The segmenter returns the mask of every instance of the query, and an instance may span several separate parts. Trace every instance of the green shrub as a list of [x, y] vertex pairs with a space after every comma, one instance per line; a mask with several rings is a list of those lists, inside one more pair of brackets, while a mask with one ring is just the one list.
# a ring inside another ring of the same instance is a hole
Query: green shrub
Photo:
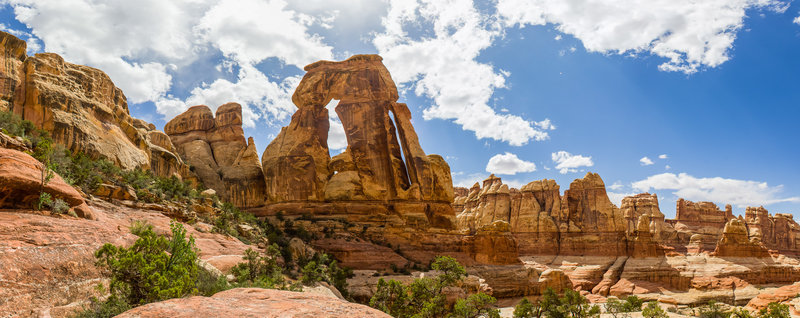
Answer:
[[[394, 317], [443, 317], [448, 314], [452, 314], [447, 306], [443, 289], [454, 285], [462, 280], [466, 273], [463, 267], [454, 258], [445, 256], [438, 256], [431, 265], [432, 269], [442, 271], [440, 275], [431, 278], [427, 277], [415, 279], [412, 283], [405, 285], [397, 281], [380, 279], [378, 283], [376, 292], [370, 300], [370, 306], [385, 312]], [[461, 301], [457, 308], [459, 314], [465, 314], [469, 317], [476, 311], [492, 314], [491, 307], [493, 298], [478, 295], [470, 299]]]
[[141, 220], [136, 220], [131, 223], [129, 230], [132, 234], [133, 234], [140, 237], [144, 235], [145, 233], [149, 232], [153, 232], [153, 225], [152, 225], [145, 221]]
[[760, 318], [789, 318], [790, 314], [788, 305], [772, 302], [774, 303], [769, 303], [767, 308], [761, 309], [758, 316]]
[[515, 307], [514, 314], [514, 318], [550, 317], [548, 318], [577, 317], [598, 317], [600, 314], [600, 308], [596, 305], [590, 306], [588, 300], [578, 292], [571, 290], [565, 290], [564, 297], [559, 297], [552, 288], [547, 288], [536, 304], [532, 303], [525, 298]]
[[132, 306], [124, 300], [114, 295], [112, 295], [104, 301], [100, 301], [95, 297], [91, 297], [89, 306], [84, 306], [82, 310], [74, 315], [73, 318], [110, 318], [118, 315], [132, 308]]
[[280, 252], [277, 245], [273, 244], [268, 247], [266, 254], [262, 256], [257, 252], [251, 249], [246, 250], [244, 258], [245, 262], [238, 264], [232, 268], [232, 273], [236, 279], [236, 283], [237, 287], [256, 287], [272, 289], [291, 290], [300, 290], [300, 286], [296, 284], [291, 284], [286, 281], [283, 275], [283, 268], [276, 262]]
[[498, 309], [492, 308], [493, 304], [496, 303], [496, 299], [489, 295], [481, 293], [471, 295], [465, 299], [461, 299], [457, 300], [454, 306], [453, 311], [448, 317], [473, 318], [483, 317], [486, 318], [500, 318], [500, 314]]
[[642, 316], [648, 318], [664, 318], [668, 317], [667, 313], [660, 307], [656, 301], [650, 301], [642, 310]]
[[699, 317], [706, 318], [726, 318], [730, 317], [731, 313], [729, 311], [725, 311], [721, 305], [712, 300], [706, 305], [701, 307], [699, 311]]
[[53, 200], [49, 207], [53, 213], [62, 214], [64, 214], [68, 213], [70, 208], [68, 204], [63, 200], [59, 198], [58, 198], [54, 200]]
[[155, 234], [150, 227], [143, 230], [134, 244], [129, 248], [120, 247], [110, 244], [106, 244], [95, 253], [98, 266], [108, 269], [111, 275], [110, 291], [112, 295], [133, 305], [139, 305], [156, 301], [185, 296], [196, 291], [195, 283], [198, 273], [198, 259], [193, 237], [186, 238], [186, 231], [180, 223], [173, 222], [170, 226], [172, 231], [171, 239]]
[[219, 292], [233, 288], [228, 282], [224, 275], [218, 276], [204, 268], [200, 267], [198, 273], [196, 285], [199, 294], [203, 296], [209, 297]]
[[641, 299], [633, 295], [628, 297], [624, 300], [620, 300], [614, 297], [608, 298], [608, 299], [605, 305], [606, 313], [611, 314], [613, 318], [622, 317], [630, 317], [630, 313], [634, 312], [638, 312], [642, 310], [641, 307], [643, 303]]

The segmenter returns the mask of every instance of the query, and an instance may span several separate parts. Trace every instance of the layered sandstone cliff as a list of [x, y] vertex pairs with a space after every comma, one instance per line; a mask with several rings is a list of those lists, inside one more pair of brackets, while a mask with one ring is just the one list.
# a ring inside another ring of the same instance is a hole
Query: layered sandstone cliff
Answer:
[[216, 190], [223, 200], [241, 208], [249, 208], [264, 205], [265, 184], [261, 166], [252, 136], [246, 142], [242, 126], [242, 107], [236, 103], [228, 103], [218, 107], [214, 116], [209, 107], [204, 105], [194, 106], [171, 120], [165, 126], [165, 131], [181, 156], [191, 165], [194, 172], [205, 187]]
[[124, 169], [148, 169], [161, 176], [177, 176], [188, 175], [188, 168], [176, 153], [168, 138], [151, 124], [130, 116], [126, 98], [121, 89], [117, 88], [108, 76], [98, 69], [66, 62], [60, 56], [50, 53], [42, 53], [27, 57], [25, 42], [7, 33], [0, 32], [0, 43], [3, 47], [0, 66], [0, 111], [10, 111], [34, 123], [37, 127], [49, 131], [53, 140], [74, 152], [82, 152], [96, 158], [106, 158]]
[[602, 179], [597, 174], [589, 173], [584, 178], [575, 180], [561, 197], [559, 186], [552, 180], [544, 180], [531, 182], [520, 189], [510, 189], [498, 177], [492, 176], [485, 180], [482, 187], [477, 184], [472, 187], [468, 196], [455, 199], [456, 204], [463, 202], [464, 210], [457, 215], [457, 223], [460, 228], [469, 232], [496, 220], [508, 222], [518, 242], [521, 254], [542, 255], [550, 254], [581, 255], [624, 255], [628, 252], [625, 244], [626, 226], [622, 212], [609, 201]]

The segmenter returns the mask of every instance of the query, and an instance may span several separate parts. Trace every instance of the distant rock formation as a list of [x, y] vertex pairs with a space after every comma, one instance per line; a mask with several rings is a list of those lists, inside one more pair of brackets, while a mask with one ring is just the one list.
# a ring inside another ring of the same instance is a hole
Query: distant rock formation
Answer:
[[0, 44], [3, 48], [0, 57], [0, 111], [11, 111], [32, 122], [39, 128], [49, 131], [54, 141], [75, 152], [82, 152], [95, 158], [107, 158], [123, 169], [143, 168], [161, 176], [179, 176], [188, 175], [188, 168], [174, 152], [169, 140], [150, 123], [130, 117], [126, 98], [121, 89], [117, 88], [106, 74], [98, 69], [66, 62], [58, 55], [51, 53], [42, 53], [27, 57], [25, 42], [5, 32], [0, 32]]
[[576, 179], [562, 197], [559, 191], [559, 186], [552, 180], [542, 180], [529, 183], [520, 189], [510, 189], [497, 177], [493, 175], [483, 181], [483, 188], [477, 184], [472, 187], [468, 196], [455, 199], [455, 205], [464, 204], [464, 209], [456, 216], [459, 228], [472, 233], [485, 224], [499, 220], [510, 223], [518, 244], [521, 254], [550, 255], [627, 255], [627, 249], [625, 241], [626, 229], [625, 221], [621, 212], [608, 198], [602, 179], [597, 174], [589, 173], [582, 179]]
[[240, 208], [248, 208], [262, 206], [264, 202], [265, 184], [261, 166], [252, 137], [245, 141], [242, 125], [242, 107], [236, 103], [228, 103], [218, 107], [215, 117], [207, 105], [194, 106], [171, 120], [165, 126], [165, 131], [181, 156], [191, 165], [198, 178], [206, 188], [215, 189], [222, 199]]

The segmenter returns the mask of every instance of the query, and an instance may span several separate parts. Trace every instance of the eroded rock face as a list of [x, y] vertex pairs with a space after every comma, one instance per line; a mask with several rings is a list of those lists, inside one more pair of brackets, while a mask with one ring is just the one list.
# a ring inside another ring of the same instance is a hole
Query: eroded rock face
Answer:
[[769, 249], [777, 251], [784, 254], [795, 255], [800, 255], [800, 227], [791, 214], [782, 214], [770, 215], [768, 211], [762, 207], [746, 207], [745, 219], [749, 232], [749, 238], [758, 240]]
[[744, 221], [740, 219], [732, 219], [725, 225], [722, 236], [717, 244], [714, 254], [719, 257], [770, 257], [767, 249], [761, 244], [760, 240], [756, 239], [751, 240], [748, 235], [748, 230]]
[[104, 72], [90, 67], [68, 63], [56, 54], [44, 53], [29, 56], [25, 55], [26, 42], [0, 31], [0, 43], [3, 52], [0, 58], [0, 110], [9, 110], [34, 123], [37, 127], [49, 131], [54, 141], [75, 152], [82, 152], [95, 158], [107, 158], [123, 169], [152, 169], [155, 174], [162, 176], [177, 176], [188, 175], [188, 168], [177, 155], [170, 151], [171, 147], [156, 135], [154, 126], [130, 117], [126, 97]]
[[[449, 167], [439, 155], [426, 155], [420, 146], [416, 133], [410, 121], [411, 115], [406, 104], [396, 103], [398, 95], [396, 86], [378, 55], [358, 55], [341, 62], [321, 61], [304, 67], [307, 72], [293, 96], [293, 102], [299, 109], [293, 116], [289, 126], [283, 128], [275, 140], [267, 147], [261, 160], [267, 182], [267, 203], [299, 201], [380, 201], [395, 200], [452, 203], [453, 191]], [[328, 155], [327, 134], [329, 129], [327, 104], [333, 99], [340, 100], [335, 110], [344, 127], [348, 143], [347, 150], [333, 158]]]
[[627, 253], [625, 234], [626, 226], [620, 210], [609, 201], [602, 179], [597, 174], [589, 173], [583, 179], [576, 179], [562, 197], [554, 180], [543, 180], [531, 182], [520, 189], [511, 189], [498, 178], [492, 175], [480, 185], [473, 186], [466, 198], [456, 198], [455, 203], [463, 202], [464, 208], [457, 216], [457, 223], [460, 229], [473, 232], [478, 228], [497, 220], [508, 222], [516, 239], [521, 255], [556, 255], [560, 253], [567, 255], [623, 255]]
[[220, 317], [354, 317], [391, 317], [382, 312], [364, 305], [352, 303], [333, 297], [311, 293], [284, 291], [271, 289], [249, 288], [239, 288], [220, 292], [210, 297], [196, 296], [153, 303], [138, 307], [121, 314], [117, 317]]
[[193, 167], [194, 172], [205, 187], [215, 190], [222, 199], [240, 208], [250, 208], [263, 205], [266, 188], [261, 166], [252, 137], [245, 141], [242, 125], [242, 107], [236, 103], [229, 103], [218, 107], [215, 116], [209, 107], [202, 105], [190, 107], [187, 111], [170, 120], [165, 126], [165, 130], [180, 155]]

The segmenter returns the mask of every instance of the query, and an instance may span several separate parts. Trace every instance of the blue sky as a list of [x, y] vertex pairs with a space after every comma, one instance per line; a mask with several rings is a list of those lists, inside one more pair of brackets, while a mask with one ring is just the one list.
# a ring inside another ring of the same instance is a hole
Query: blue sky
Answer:
[[[401, 91], [401, 102], [409, 103], [424, 150], [446, 157], [458, 185], [471, 185], [493, 172], [515, 187], [540, 178], [555, 179], [565, 191], [571, 181], [590, 171], [601, 173], [616, 204], [625, 195], [647, 191], [659, 194], [662, 212], [672, 217], [677, 197], [734, 205], [734, 213], [742, 213], [746, 205], [764, 205], [773, 213], [800, 213], [799, 118], [800, 109], [800, 4], [777, 0], [639, 1], [603, 0], [564, 2], [554, 0], [440, 1], [410, 0], [374, 1], [283, 1], [279, 0], [105, 1], [102, 5], [90, 0], [6, 0], [0, 14], [2, 28], [28, 41], [30, 53], [45, 51], [62, 54], [69, 61], [97, 67], [107, 72], [128, 97], [132, 114], [163, 127], [165, 122], [191, 105], [206, 104], [213, 108], [231, 100], [245, 105], [245, 134], [254, 136], [260, 153], [288, 120], [294, 109], [289, 97], [303, 73], [301, 66], [320, 59], [343, 59], [358, 53], [380, 53]], [[341, 133], [331, 131], [331, 145], [342, 146]]]

